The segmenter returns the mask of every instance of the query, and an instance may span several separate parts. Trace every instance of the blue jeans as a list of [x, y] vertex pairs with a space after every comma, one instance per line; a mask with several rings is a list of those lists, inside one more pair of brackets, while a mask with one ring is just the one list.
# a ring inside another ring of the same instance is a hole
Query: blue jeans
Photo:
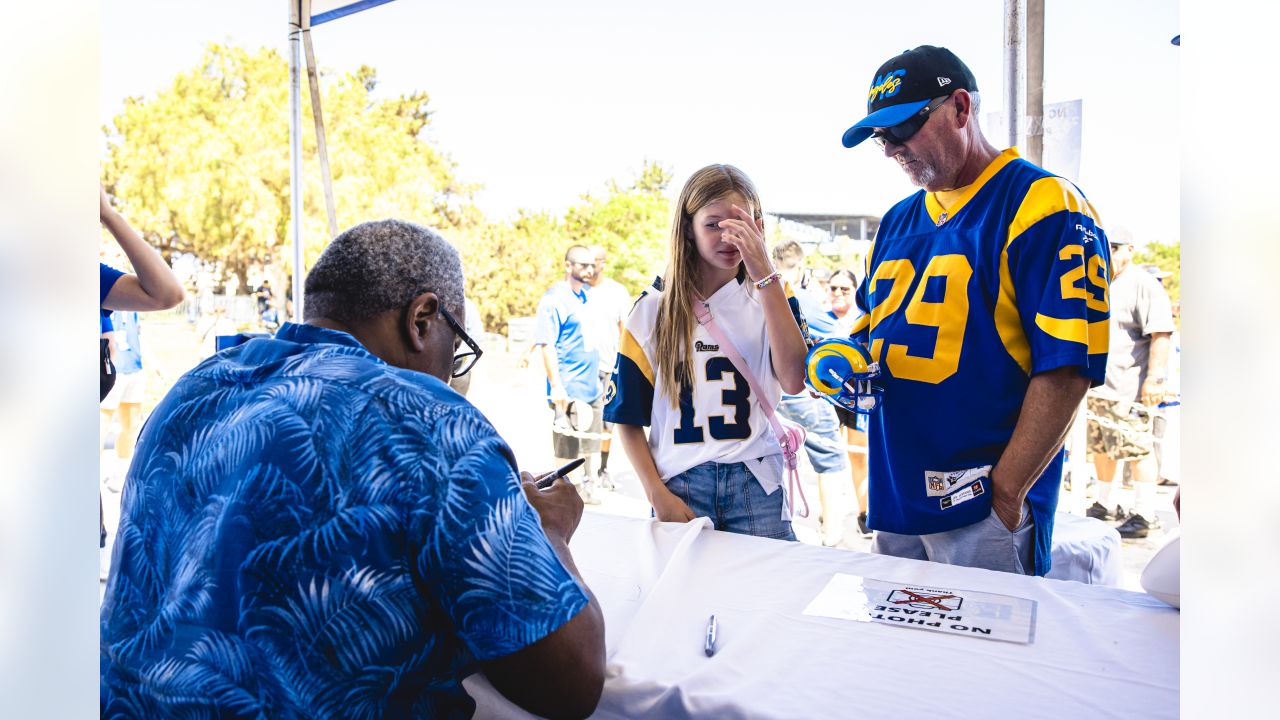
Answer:
[[803, 394], [793, 396], [783, 395], [778, 408], [779, 414], [803, 426], [807, 434], [804, 447], [814, 471], [823, 474], [843, 471], [849, 468], [840, 423], [834, 407], [827, 401]]
[[695, 515], [709, 517], [715, 529], [743, 534], [796, 541], [790, 520], [781, 520], [784, 506], [784, 490], [780, 488], [767, 496], [759, 483], [743, 463], [726, 464], [707, 462], [674, 476], [666, 481], [666, 487], [689, 506]]

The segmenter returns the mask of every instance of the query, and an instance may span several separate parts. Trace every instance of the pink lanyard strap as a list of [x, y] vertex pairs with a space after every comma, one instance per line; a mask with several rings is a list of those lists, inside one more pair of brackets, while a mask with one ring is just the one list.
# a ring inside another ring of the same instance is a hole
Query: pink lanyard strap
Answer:
[[782, 440], [789, 435], [776, 416], [774, 408], [765, 402], [765, 396], [755, 377], [733, 343], [716, 322], [708, 304], [703, 301], [695, 299], [693, 303], [695, 316], [700, 325], [706, 328], [723, 353], [747, 381], [758, 404], [764, 411], [783, 449], [789, 488], [784, 498], [789, 514], [796, 514], [790, 498], [798, 493], [804, 507], [804, 512], [799, 514], [803, 519], [809, 516], [809, 507], [800, 481], [798, 469], [798, 459], [799, 447], [788, 449]]

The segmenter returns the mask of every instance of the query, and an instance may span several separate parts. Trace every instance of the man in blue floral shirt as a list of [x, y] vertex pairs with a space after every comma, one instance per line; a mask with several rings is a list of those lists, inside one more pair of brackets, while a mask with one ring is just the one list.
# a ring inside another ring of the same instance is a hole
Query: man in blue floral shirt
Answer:
[[567, 543], [583, 511], [577, 493], [562, 480], [543, 493], [520, 481], [511, 450], [481, 413], [445, 384], [468, 370], [480, 352], [455, 319], [463, 316], [463, 281], [457, 252], [430, 229], [393, 220], [352, 227], [330, 244], [306, 279], [306, 324], [286, 324], [273, 339], [255, 339], [209, 358], [179, 380], [144, 427], [124, 490], [121, 522], [101, 619], [101, 681], [103, 717], [386, 718], [469, 717], [475, 708], [459, 681], [473, 670], [484, 670], [498, 691], [529, 711], [545, 716], [585, 716], [594, 710], [604, 682], [603, 616], [572, 562]]

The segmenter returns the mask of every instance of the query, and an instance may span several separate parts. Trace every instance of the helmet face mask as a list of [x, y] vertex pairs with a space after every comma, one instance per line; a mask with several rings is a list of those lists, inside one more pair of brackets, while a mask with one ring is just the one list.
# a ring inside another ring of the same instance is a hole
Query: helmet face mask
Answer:
[[882, 390], [871, 382], [880, 375], [878, 363], [874, 362], [865, 346], [855, 341], [842, 339], [829, 339], [819, 343], [812, 348], [806, 357], [806, 386], [836, 406], [861, 415], [869, 415], [878, 409], [882, 395]]

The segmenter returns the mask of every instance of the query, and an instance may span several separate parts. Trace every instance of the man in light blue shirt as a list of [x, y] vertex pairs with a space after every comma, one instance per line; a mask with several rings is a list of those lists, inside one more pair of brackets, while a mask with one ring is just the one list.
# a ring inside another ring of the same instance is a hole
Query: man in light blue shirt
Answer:
[[593, 495], [598, 465], [596, 461], [603, 431], [603, 387], [599, 373], [600, 359], [599, 350], [593, 343], [594, 334], [590, 329], [594, 321], [591, 309], [587, 305], [590, 282], [595, 272], [595, 257], [586, 246], [574, 245], [565, 254], [565, 280], [555, 284], [544, 294], [538, 305], [533, 343], [539, 348], [547, 381], [548, 403], [555, 412], [552, 430], [553, 453], [559, 465], [580, 457], [586, 458], [584, 478], [579, 489], [587, 503], [599, 504]]

